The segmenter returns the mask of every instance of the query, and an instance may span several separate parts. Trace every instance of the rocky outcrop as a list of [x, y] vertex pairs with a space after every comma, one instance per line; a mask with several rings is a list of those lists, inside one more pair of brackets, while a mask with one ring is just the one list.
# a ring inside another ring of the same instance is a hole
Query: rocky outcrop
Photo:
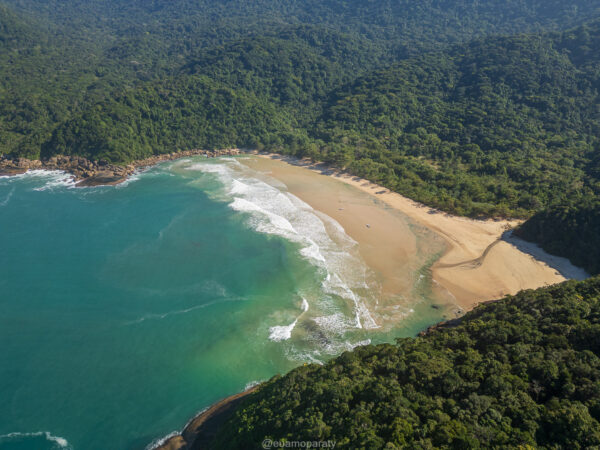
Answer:
[[0, 175], [13, 175], [23, 173], [29, 170], [38, 169], [43, 168], [43, 163], [39, 160], [31, 160], [24, 158], [17, 158], [13, 159], [2, 156], [0, 159]]
[[240, 149], [227, 149], [210, 151], [198, 149], [189, 150], [157, 155], [133, 162], [127, 165], [115, 165], [102, 160], [98, 161], [93, 161], [83, 157], [58, 155], [45, 160], [32, 160], [24, 158], [11, 158], [0, 155], [0, 175], [14, 175], [24, 173], [30, 170], [61, 170], [72, 174], [77, 181], [78, 186], [110, 185], [122, 182], [138, 168], [150, 166], [164, 161], [187, 157], [202, 155], [208, 157], [214, 157], [240, 154]]

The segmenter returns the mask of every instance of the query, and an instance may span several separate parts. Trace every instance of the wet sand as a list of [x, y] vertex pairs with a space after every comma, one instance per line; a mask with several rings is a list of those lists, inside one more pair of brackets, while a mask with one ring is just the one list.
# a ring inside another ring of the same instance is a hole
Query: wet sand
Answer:
[[[569, 277], [585, 278], [587, 274], [569, 263], [566, 259], [553, 257], [538, 249], [534, 252], [528, 250], [531, 246], [511, 236], [508, 231], [521, 222], [513, 220], [476, 220], [450, 215], [425, 206], [366, 180], [342, 173], [325, 165], [271, 154], [261, 154], [257, 157], [243, 160], [245, 164], [284, 183], [289, 191], [316, 209], [338, 221], [349, 235], [358, 242], [361, 254], [368, 265], [381, 275], [383, 291], [390, 294], [405, 292], [414, 280], [407, 275], [414, 272], [414, 257], [419, 253], [417, 249], [419, 241], [411, 230], [418, 224], [432, 231], [446, 242], [445, 251], [432, 267], [435, 294], [441, 303], [454, 302], [459, 313], [471, 309], [480, 302], [494, 299], [526, 289], [536, 288], [561, 282]], [[368, 194], [370, 202], [359, 194]], [[341, 184], [354, 189], [341, 189]]]
[[[347, 235], [357, 242], [360, 255], [370, 269], [374, 272], [381, 290], [376, 305], [369, 305], [370, 311], [375, 313], [378, 325], [397, 323], [401, 317], [403, 309], [397, 310], [396, 306], [400, 305], [406, 309], [412, 308], [420, 299], [415, 292], [415, 286], [417, 279], [427, 267], [445, 251], [447, 246], [443, 239], [428, 229], [374, 197], [334, 178], [322, 176], [315, 172], [274, 159], [260, 158], [255, 157], [239, 160], [245, 165], [285, 184], [288, 191], [309, 205], [318, 212], [336, 220], [344, 229]], [[456, 310], [450, 295], [440, 292], [431, 299], [443, 309]], [[448, 311], [451, 316], [455, 315], [455, 311]]]

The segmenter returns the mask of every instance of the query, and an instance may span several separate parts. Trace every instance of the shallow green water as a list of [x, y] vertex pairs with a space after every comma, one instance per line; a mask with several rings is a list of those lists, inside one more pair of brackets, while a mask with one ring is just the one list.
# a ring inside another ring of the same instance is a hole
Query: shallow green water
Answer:
[[119, 187], [73, 188], [61, 174], [35, 173], [0, 180], [0, 449], [72, 448], [77, 449], [142, 449], [156, 439], [180, 428], [200, 409], [255, 382], [309, 361], [323, 361], [360, 343], [389, 341], [398, 336], [409, 336], [440, 319], [441, 312], [432, 309], [426, 298], [406, 311], [406, 319], [395, 328], [384, 332], [371, 326], [368, 303], [378, 292], [356, 252], [355, 244], [333, 223], [324, 223], [304, 203], [240, 170], [235, 160], [196, 160], [160, 165]]

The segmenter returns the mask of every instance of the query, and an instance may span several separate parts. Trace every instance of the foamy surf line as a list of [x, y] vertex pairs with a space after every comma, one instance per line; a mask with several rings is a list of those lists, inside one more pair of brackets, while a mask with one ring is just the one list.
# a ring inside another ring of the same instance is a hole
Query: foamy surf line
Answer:
[[306, 299], [302, 298], [302, 312], [290, 325], [286, 326], [275, 326], [270, 328], [270, 334], [269, 339], [276, 342], [290, 339], [293, 330], [301, 317], [305, 313], [309, 310], [309, 305]]
[[44, 182], [43, 186], [34, 187], [33, 190], [38, 191], [44, 191], [62, 187], [70, 188], [75, 187], [76, 183], [74, 176], [62, 170], [54, 170], [36, 169], [34, 170], [29, 170], [21, 174], [7, 176], [6, 180], [10, 182], [17, 180], [32, 179], [36, 180], [37, 179]]
[[[324, 277], [322, 288], [325, 293], [345, 299], [352, 305], [354, 312], [353, 323], [348, 328], [374, 329], [378, 327], [360, 295], [355, 292], [356, 289], [366, 289], [369, 270], [358, 255], [357, 243], [345, 233], [342, 226], [330, 217], [326, 219], [309, 205], [290, 193], [280, 189], [260, 179], [260, 175], [232, 158], [208, 162], [194, 163], [184, 169], [215, 175], [225, 189], [216, 196], [221, 200], [228, 202], [230, 209], [248, 215], [247, 224], [260, 233], [280, 236], [300, 245], [300, 255], [312, 264], [322, 270]], [[287, 340], [297, 321], [287, 326], [272, 327], [271, 331], [271, 340]], [[328, 228], [335, 231], [335, 241], [329, 233]]]
[[71, 448], [68, 442], [65, 438], [53, 435], [47, 431], [40, 431], [38, 432], [31, 432], [27, 433], [17, 432], [9, 433], [4, 435], [0, 435], [0, 442], [7, 441], [23, 439], [38, 437], [44, 437], [47, 441], [55, 443], [57, 448], [62, 448], [66, 449]]
[[181, 429], [183, 430], [178, 431], [174, 431], [160, 438], [156, 439], [147, 446], [146, 446], [144, 450], [153, 450], [157, 449], [167, 443], [170, 439], [175, 437], [181, 435], [183, 431], [188, 426], [186, 425], [187, 426]]

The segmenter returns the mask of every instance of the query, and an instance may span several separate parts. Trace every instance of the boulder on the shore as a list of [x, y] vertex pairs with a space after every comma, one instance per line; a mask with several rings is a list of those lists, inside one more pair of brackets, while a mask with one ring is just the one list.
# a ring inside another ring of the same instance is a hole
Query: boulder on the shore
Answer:
[[86, 187], [104, 185], [113, 185], [118, 184], [126, 180], [126, 176], [117, 174], [113, 172], [109, 171], [100, 171], [93, 174], [84, 178], [76, 184], [80, 187]]

